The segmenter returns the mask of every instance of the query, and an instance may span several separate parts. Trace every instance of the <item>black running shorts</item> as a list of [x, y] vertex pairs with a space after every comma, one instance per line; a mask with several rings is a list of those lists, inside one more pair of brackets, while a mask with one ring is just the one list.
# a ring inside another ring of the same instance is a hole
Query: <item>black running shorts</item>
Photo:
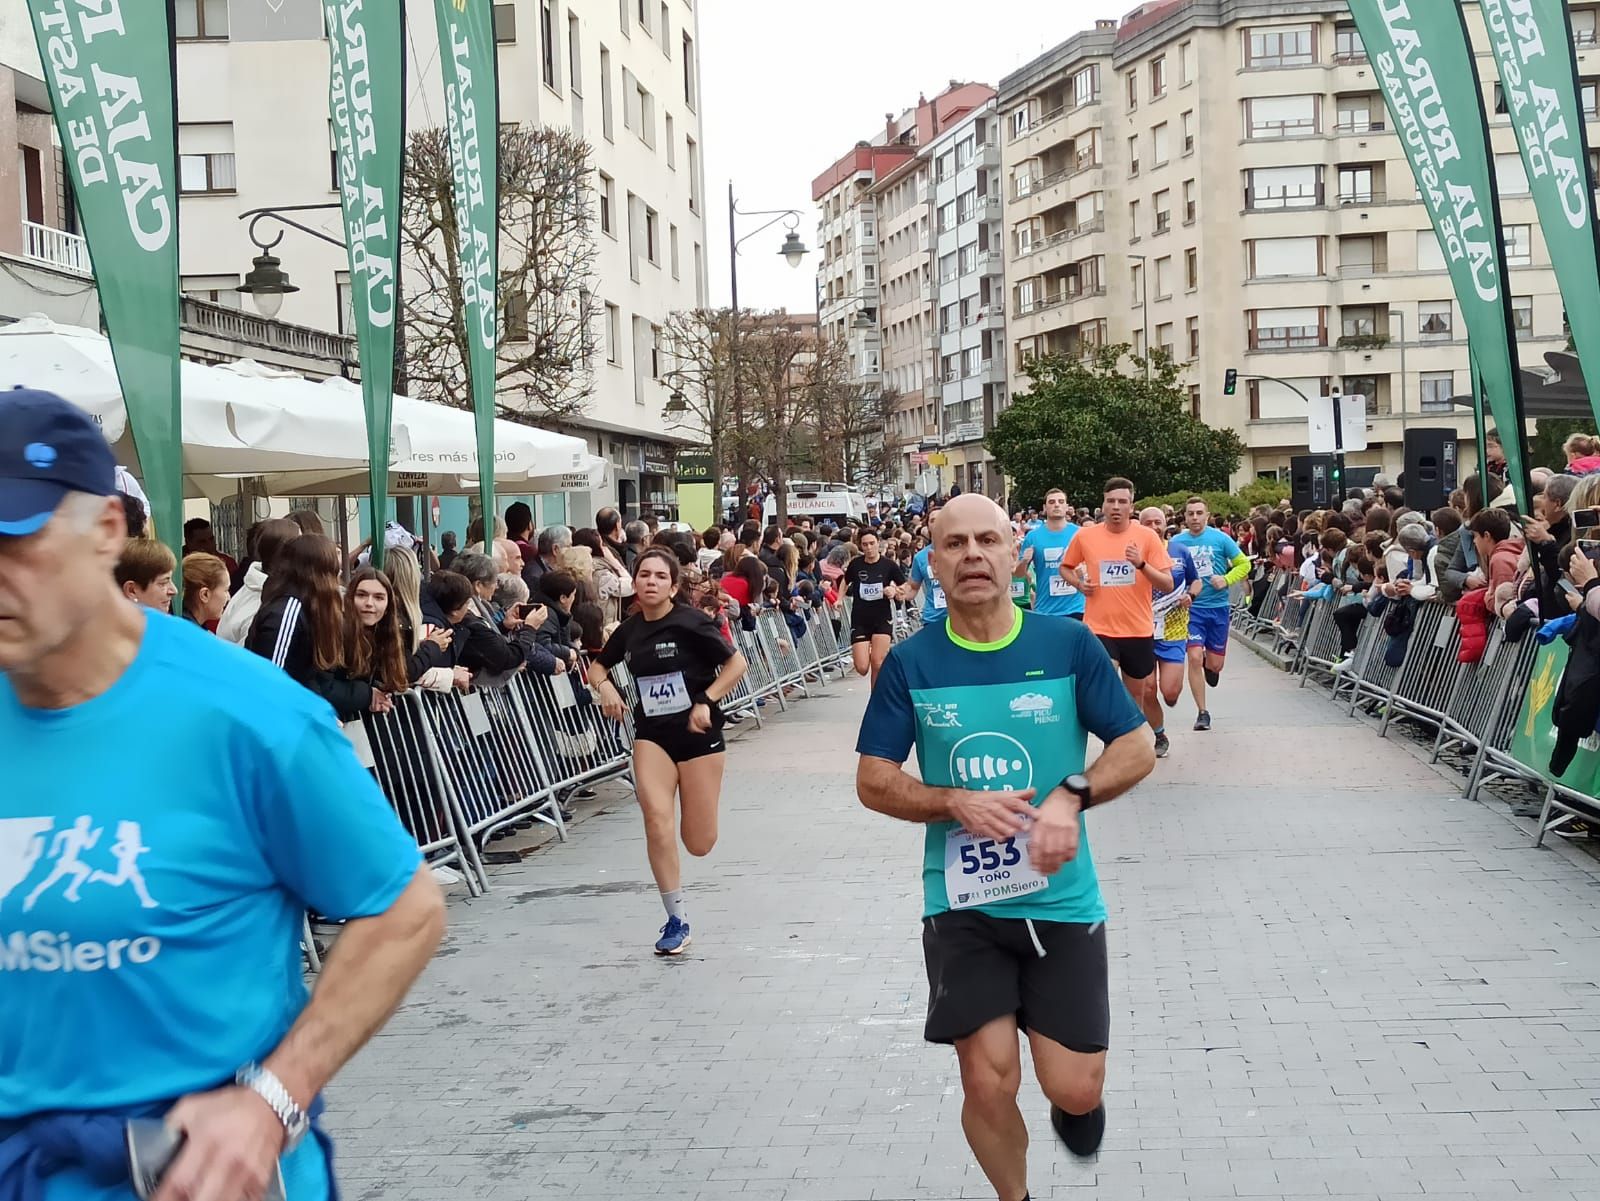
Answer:
[[1153, 636], [1137, 637], [1115, 637], [1099, 635], [1099, 639], [1109, 655], [1119, 666], [1122, 672], [1132, 679], [1145, 679], [1154, 673], [1156, 662]]
[[930, 992], [925, 1039], [947, 1045], [973, 1034], [990, 1021], [1013, 1013], [1020, 1028], [1038, 1033], [1074, 1052], [1097, 1053], [1108, 1049], [1109, 1005], [1105, 923], [1085, 924], [994, 917], [977, 910], [959, 910], [924, 918], [923, 942]]
[[661, 748], [675, 764], [705, 756], [724, 752], [727, 748], [719, 721], [716, 728], [707, 733], [697, 733], [688, 729], [686, 723], [679, 725], [657, 722], [639, 723], [634, 741], [653, 743]]
[[852, 645], [859, 643], [869, 642], [872, 637], [879, 635], [892, 638], [893, 634], [892, 619], [883, 619], [877, 620], [867, 619], [858, 623], [853, 621], [850, 633], [850, 641]]

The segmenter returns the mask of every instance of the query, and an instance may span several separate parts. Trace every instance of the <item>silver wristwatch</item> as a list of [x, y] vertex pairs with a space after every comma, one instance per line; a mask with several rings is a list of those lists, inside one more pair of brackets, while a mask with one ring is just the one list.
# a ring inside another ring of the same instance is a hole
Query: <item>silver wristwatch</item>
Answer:
[[266, 1102], [283, 1125], [285, 1133], [284, 1153], [291, 1151], [297, 1146], [310, 1128], [310, 1120], [275, 1074], [256, 1063], [249, 1063], [240, 1068], [236, 1074], [236, 1084], [254, 1092]]

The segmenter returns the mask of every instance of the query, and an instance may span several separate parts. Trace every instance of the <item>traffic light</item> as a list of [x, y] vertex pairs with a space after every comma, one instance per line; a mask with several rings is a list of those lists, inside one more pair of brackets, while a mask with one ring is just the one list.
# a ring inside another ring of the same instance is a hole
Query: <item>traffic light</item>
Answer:
[[1225, 371], [1224, 390], [1223, 388], [1224, 395], [1231, 396], [1236, 395], [1238, 374], [1236, 369], [1230, 368]]

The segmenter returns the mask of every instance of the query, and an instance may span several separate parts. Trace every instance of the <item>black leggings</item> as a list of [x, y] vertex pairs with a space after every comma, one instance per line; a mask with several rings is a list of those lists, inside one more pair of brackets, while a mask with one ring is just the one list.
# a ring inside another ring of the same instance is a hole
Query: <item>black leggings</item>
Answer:
[[1368, 615], [1364, 604], [1347, 604], [1336, 609], [1332, 618], [1339, 630], [1341, 654], [1350, 654], [1355, 650], [1358, 639], [1360, 622]]

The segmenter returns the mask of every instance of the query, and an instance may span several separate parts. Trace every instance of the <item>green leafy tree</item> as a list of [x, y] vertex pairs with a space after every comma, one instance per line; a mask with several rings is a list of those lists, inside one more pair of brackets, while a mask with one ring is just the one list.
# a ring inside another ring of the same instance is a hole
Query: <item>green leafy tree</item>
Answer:
[[1560, 471], [1565, 469], [1567, 460], [1563, 447], [1564, 441], [1573, 433], [1593, 433], [1595, 425], [1593, 418], [1546, 418], [1536, 420], [1536, 432], [1529, 438], [1527, 463], [1530, 468], [1542, 466]]
[[[1075, 503], [1091, 504], [1100, 497], [1104, 479], [1117, 474], [1130, 478], [1139, 496], [1198, 490], [1225, 490], [1246, 449], [1234, 431], [1213, 429], [1190, 415], [1187, 395], [1177, 384], [1178, 368], [1160, 351], [1148, 359], [1132, 354], [1125, 343], [1100, 348], [1085, 361], [1054, 356], [1032, 360], [1026, 370], [1033, 386], [998, 417], [984, 443], [1013, 484], [1011, 507], [1040, 504], [1047, 489], [1061, 486]], [[1132, 374], [1121, 370], [1125, 357], [1133, 364]]]

